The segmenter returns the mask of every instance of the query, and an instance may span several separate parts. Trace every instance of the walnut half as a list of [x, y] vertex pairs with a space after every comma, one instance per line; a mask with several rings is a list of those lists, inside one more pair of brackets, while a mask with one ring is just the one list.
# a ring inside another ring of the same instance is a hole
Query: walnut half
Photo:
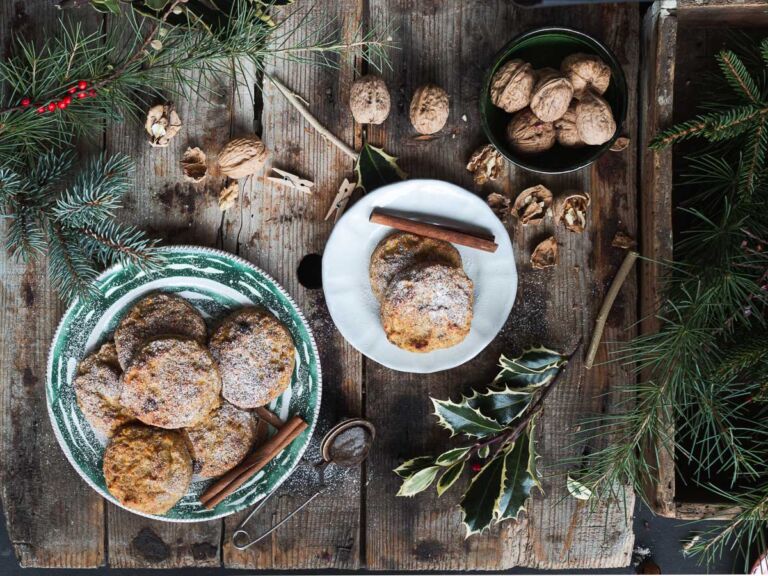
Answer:
[[522, 191], [515, 200], [513, 207], [513, 213], [523, 225], [540, 223], [544, 218], [551, 207], [553, 199], [551, 191], [542, 185], [536, 185]]
[[473, 173], [476, 185], [482, 185], [489, 181], [494, 181], [501, 175], [505, 167], [503, 158], [499, 151], [491, 144], [487, 144], [474, 152], [471, 157], [466, 167], [469, 172]]
[[586, 193], [573, 193], [560, 198], [555, 203], [554, 216], [556, 225], [562, 224], [566, 229], [572, 232], [579, 233], [583, 232], [586, 228], [587, 222], [587, 213], [590, 202], [590, 196]]

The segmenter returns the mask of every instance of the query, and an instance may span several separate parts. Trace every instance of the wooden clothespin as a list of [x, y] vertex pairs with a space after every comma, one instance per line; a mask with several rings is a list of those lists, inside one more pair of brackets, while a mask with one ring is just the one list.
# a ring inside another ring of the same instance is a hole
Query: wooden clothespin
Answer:
[[295, 189], [306, 194], [312, 194], [312, 187], [314, 186], [314, 182], [302, 178], [283, 170], [273, 167], [271, 170], [280, 176], [269, 175], [266, 179], [276, 183], [291, 188]]
[[342, 183], [336, 196], [329, 210], [324, 219], [327, 220], [335, 213], [334, 223], [338, 221], [345, 209], [356, 187], [356, 183], [350, 183], [346, 177]]

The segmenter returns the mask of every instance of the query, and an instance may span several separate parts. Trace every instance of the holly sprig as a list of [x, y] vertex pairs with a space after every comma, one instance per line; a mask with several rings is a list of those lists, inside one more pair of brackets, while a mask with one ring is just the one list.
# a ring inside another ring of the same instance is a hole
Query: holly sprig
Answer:
[[393, 471], [404, 479], [397, 496], [413, 496], [427, 489], [437, 480], [436, 489], [439, 497], [454, 486], [468, 466], [474, 474], [460, 500], [462, 515], [467, 537], [481, 533], [495, 523], [510, 519], [517, 521], [534, 487], [542, 489], [536, 468], [535, 423], [545, 401], [563, 373], [563, 369], [580, 348], [581, 344], [568, 357], [545, 347], [530, 348], [517, 358], [500, 357], [501, 370], [491, 385], [482, 391], [474, 390], [467, 396], [463, 395], [459, 401], [431, 399], [440, 425], [451, 432], [451, 437], [462, 435], [472, 440], [471, 444], [449, 449], [436, 457], [424, 456], [410, 459]]

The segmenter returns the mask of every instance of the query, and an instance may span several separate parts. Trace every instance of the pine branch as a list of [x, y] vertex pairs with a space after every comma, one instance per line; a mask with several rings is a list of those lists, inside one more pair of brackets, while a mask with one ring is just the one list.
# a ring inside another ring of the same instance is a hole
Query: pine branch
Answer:
[[79, 245], [77, 237], [70, 232], [53, 223], [49, 228], [48, 241], [48, 269], [52, 284], [65, 300], [71, 300], [77, 297], [91, 298], [97, 293], [92, 281], [99, 275], [93, 262], [85, 255]]
[[93, 224], [84, 224], [72, 229], [79, 235], [84, 252], [104, 266], [119, 263], [125, 266], [134, 265], [144, 269], [153, 269], [160, 265], [164, 259], [157, 247], [157, 241], [148, 238], [144, 232], [132, 226], [120, 225], [110, 220], [103, 220]]
[[726, 80], [739, 95], [751, 103], [757, 105], [761, 105], [761, 95], [756, 83], [747, 70], [744, 64], [738, 56], [733, 52], [729, 50], [723, 50], [718, 54], [717, 59], [721, 70]]

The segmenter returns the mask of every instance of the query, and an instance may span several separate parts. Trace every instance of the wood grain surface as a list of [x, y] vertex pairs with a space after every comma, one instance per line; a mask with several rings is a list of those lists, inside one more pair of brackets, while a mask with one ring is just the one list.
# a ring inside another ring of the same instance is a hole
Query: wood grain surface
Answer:
[[[62, 309], [40, 266], [17, 265], [1, 254], [0, 445], [2, 496], [16, 553], [26, 566], [95, 566], [106, 560], [115, 568], [221, 566], [250, 569], [499, 570], [518, 565], [545, 568], [601, 568], [627, 565], [633, 540], [629, 518], [633, 502], [590, 515], [564, 492], [562, 459], [581, 453], [569, 437], [583, 415], [610, 410], [617, 400], [611, 390], [632, 376], [617, 365], [600, 365], [585, 373], [579, 362], [554, 392], [537, 427], [546, 494], [535, 496], [522, 523], [508, 522], [488, 534], [464, 540], [455, 494], [396, 499], [398, 481], [392, 471], [404, 458], [441, 450], [449, 440], [430, 414], [429, 396], [454, 397], [471, 385], [487, 384], [496, 373], [498, 357], [541, 343], [566, 351], [591, 334], [597, 309], [624, 255], [609, 243], [618, 229], [636, 236], [636, 122], [639, 45], [639, 10], [627, 5], [530, 10], [515, 9], [508, 1], [314, 0], [312, 14], [335, 20], [345, 40], [374, 25], [392, 27], [392, 68], [384, 73], [392, 94], [392, 112], [384, 125], [365, 130], [353, 121], [346, 104], [352, 80], [368, 68], [351, 55], [340, 58], [335, 69], [282, 61], [267, 63], [267, 70], [305, 99], [318, 119], [343, 140], [359, 149], [364, 138], [394, 154], [411, 177], [440, 177], [473, 190], [473, 182], [464, 167], [471, 152], [485, 141], [479, 128], [478, 97], [483, 74], [497, 51], [516, 34], [537, 25], [558, 24], [581, 29], [603, 40], [615, 51], [624, 68], [631, 98], [624, 131], [632, 143], [624, 152], [610, 153], [590, 168], [570, 174], [543, 178], [511, 167], [502, 182], [476, 191], [483, 196], [492, 190], [512, 196], [530, 184], [544, 183], [557, 195], [569, 190], [589, 191], [594, 201], [588, 231], [582, 235], [556, 231], [562, 260], [554, 270], [532, 271], [527, 261], [534, 244], [553, 231], [551, 219], [538, 227], [511, 229], [520, 277], [517, 303], [504, 329], [486, 351], [464, 366], [434, 375], [398, 374], [362, 357], [339, 335], [329, 316], [320, 287], [312, 282], [333, 223], [322, 220], [344, 177], [352, 177], [352, 161], [319, 136], [268, 82], [250, 69], [244, 85], [223, 77], [212, 93], [175, 102], [185, 127], [168, 149], [150, 149], [137, 122], [113, 123], [105, 128], [104, 149], [131, 155], [137, 162], [135, 187], [121, 216], [173, 244], [190, 243], [220, 247], [250, 260], [276, 278], [295, 298], [316, 333], [323, 371], [322, 417], [307, 457], [252, 525], [254, 534], [267, 529], [322, 484], [312, 464], [319, 458], [318, 442], [325, 430], [342, 417], [364, 415], [377, 426], [378, 437], [370, 460], [360, 469], [328, 474], [329, 490], [273, 535], [246, 551], [234, 550], [228, 539], [243, 515], [195, 525], [153, 522], [104, 503], [67, 464], [53, 437], [44, 404], [45, 355]], [[222, 178], [197, 185], [182, 182], [179, 160], [187, 146], [199, 146], [212, 155], [230, 137], [256, 131], [271, 151], [270, 164], [316, 182], [312, 197], [266, 182], [263, 174], [240, 183], [240, 201], [223, 215], [216, 202]], [[427, 80], [442, 85], [451, 97], [449, 124], [432, 139], [418, 139], [407, 117], [412, 92]], [[628, 339], [635, 316], [637, 292], [633, 275], [619, 296], [604, 337], [606, 343]], [[45, 0], [17, 3], [37, 19], [55, 18]], [[7, 43], [16, 8], [5, 2], [0, 11], [0, 34]], [[599, 365], [609, 359], [605, 343], [596, 359]], [[280, 14], [309, 8], [301, 1]], [[300, 264], [310, 280], [300, 283], [297, 273]], [[307, 24], [297, 36], [311, 33]]]
[[[47, 278], [45, 258], [30, 264], [14, 261], [3, 249], [0, 253], [0, 385], [0, 490], [13, 549], [21, 565], [29, 567], [92, 567], [102, 564], [105, 556], [103, 511], [105, 503], [79, 476], [67, 461], [56, 440], [48, 418], [45, 397], [46, 365], [48, 350], [63, 307]], [[0, 35], [4, 57], [19, 37], [38, 42], [57, 29], [58, 14], [43, 0], [26, 2], [0, 2]], [[85, 28], [95, 28], [99, 18], [89, 16], [81, 21]], [[0, 231], [5, 238], [5, 220], [0, 223]], [[81, 152], [93, 151], [83, 145]]]

